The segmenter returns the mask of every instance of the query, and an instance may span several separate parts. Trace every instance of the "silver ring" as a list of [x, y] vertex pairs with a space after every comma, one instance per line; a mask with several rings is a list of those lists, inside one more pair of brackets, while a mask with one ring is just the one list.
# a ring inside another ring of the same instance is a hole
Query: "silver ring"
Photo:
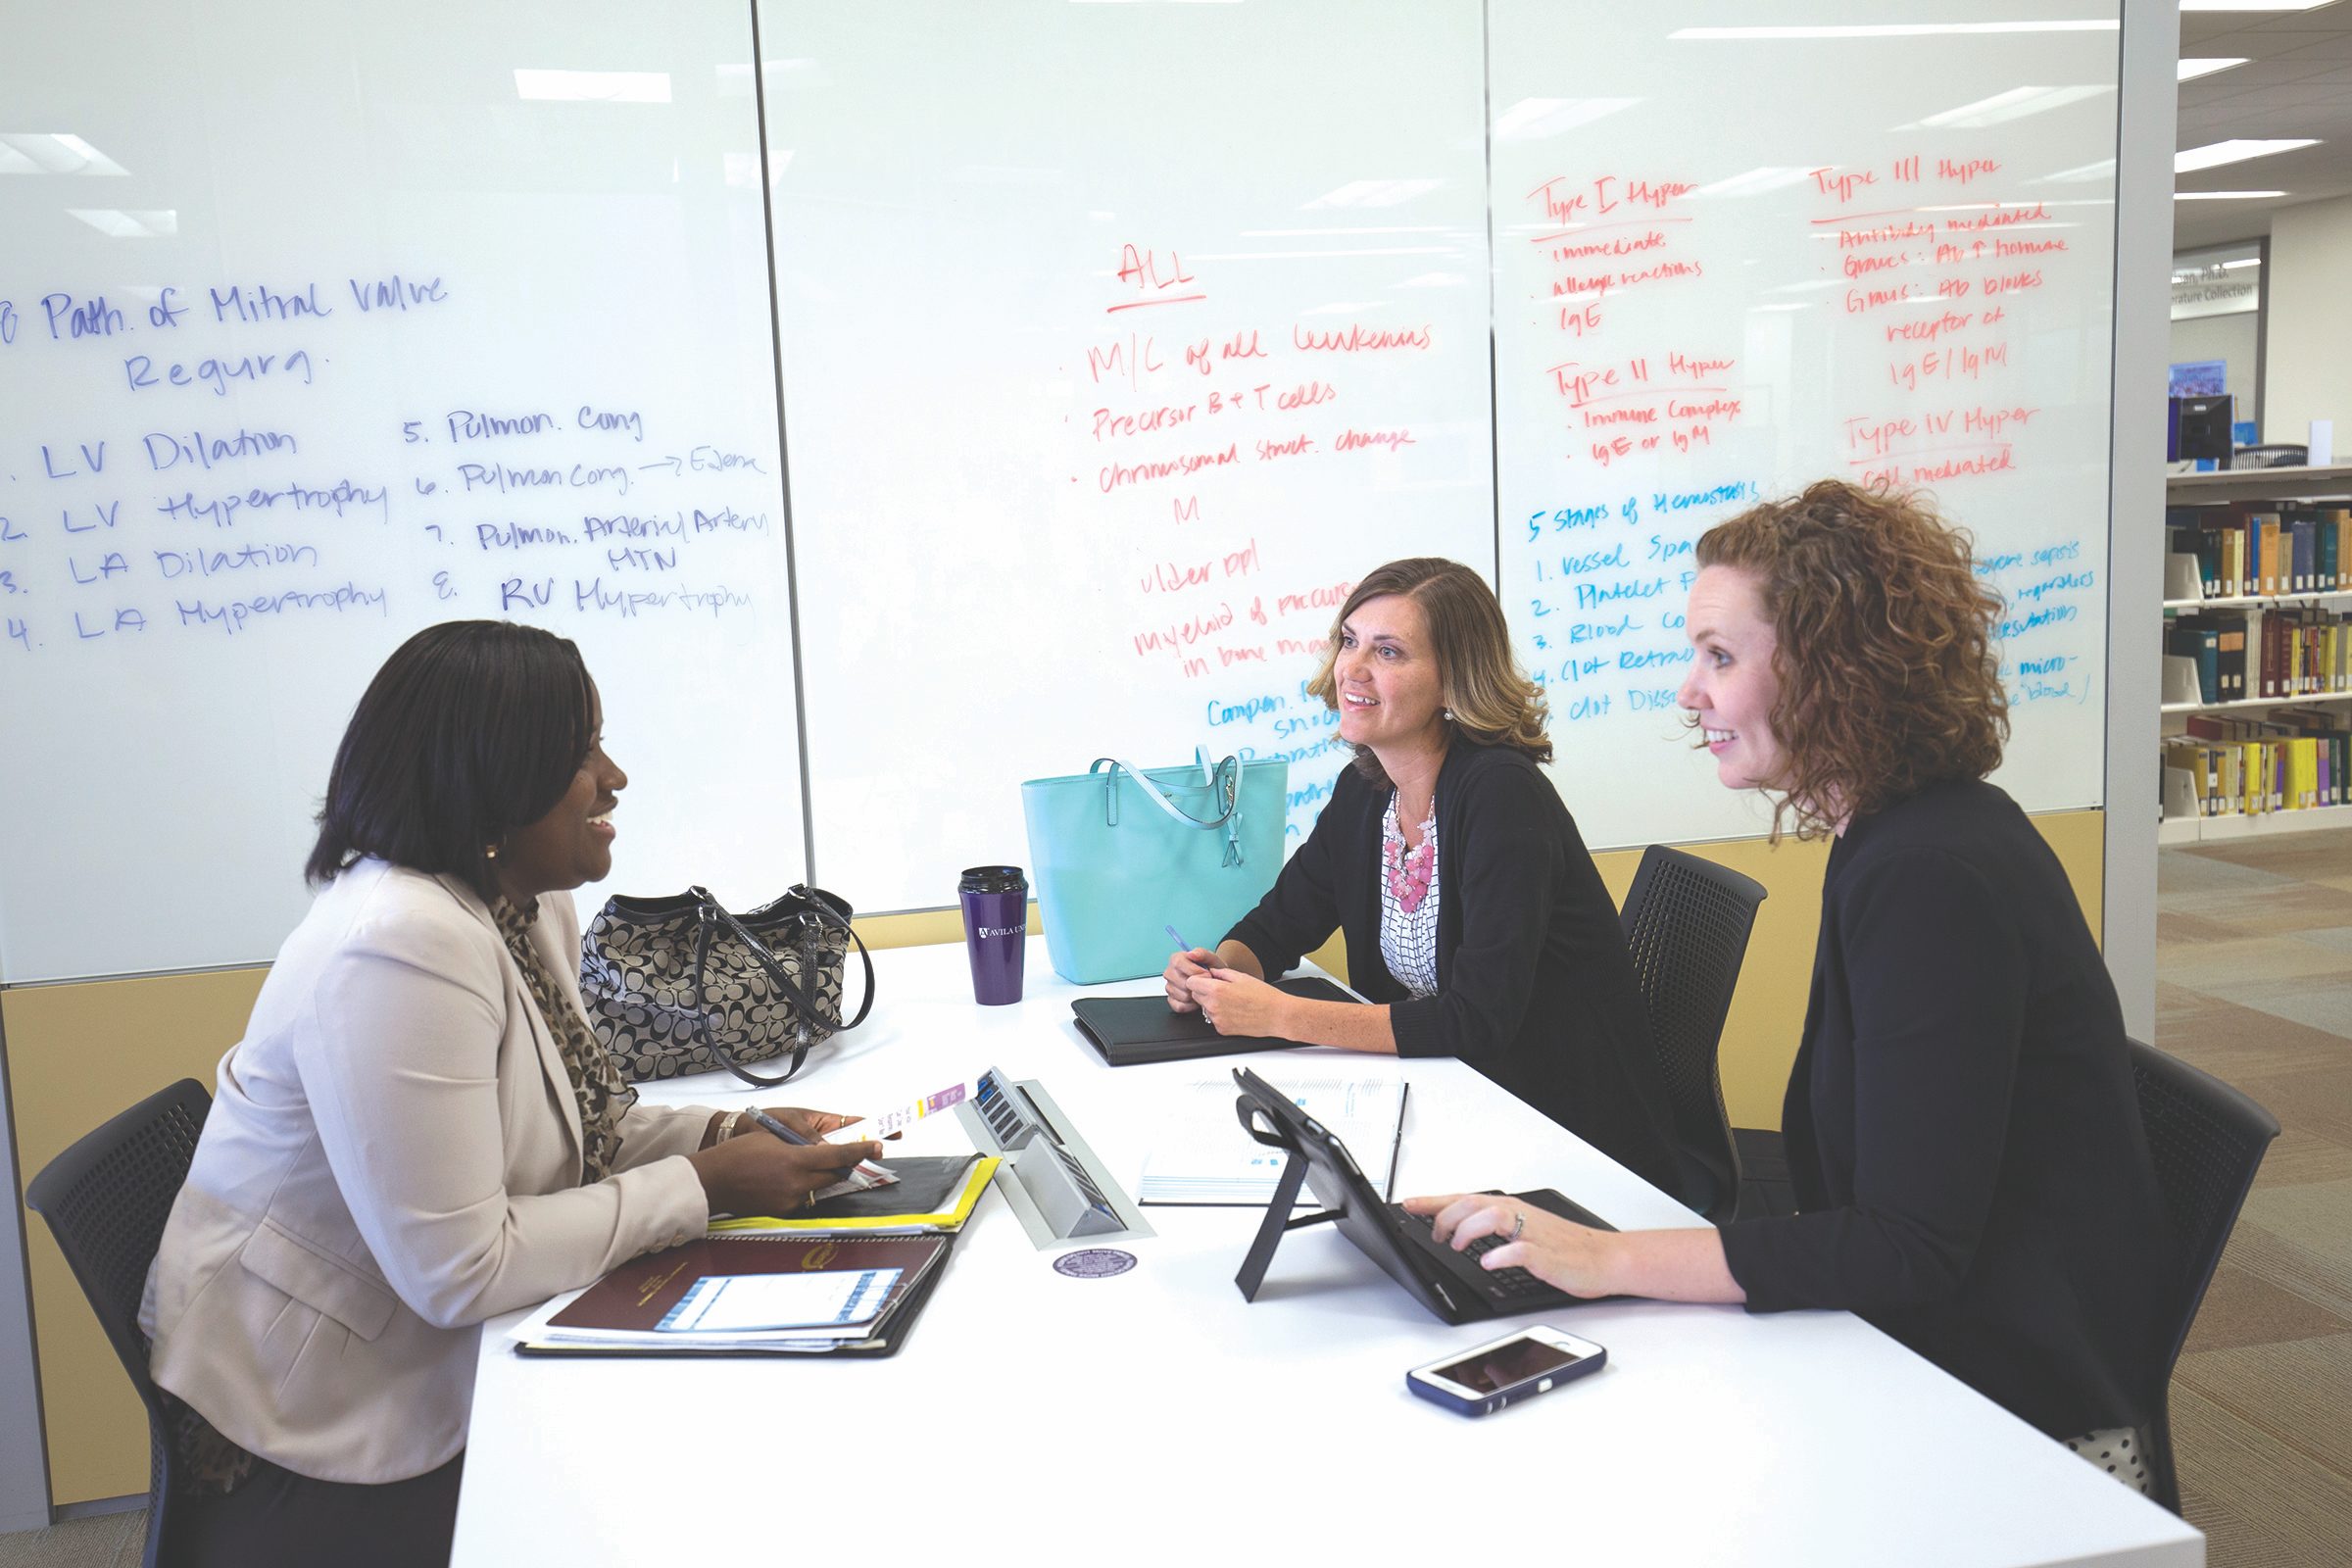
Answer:
[[1525, 1217], [1523, 1211], [1514, 1211], [1513, 1225], [1508, 1240], [1515, 1243], [1521, 1238], [1524, 1228]]

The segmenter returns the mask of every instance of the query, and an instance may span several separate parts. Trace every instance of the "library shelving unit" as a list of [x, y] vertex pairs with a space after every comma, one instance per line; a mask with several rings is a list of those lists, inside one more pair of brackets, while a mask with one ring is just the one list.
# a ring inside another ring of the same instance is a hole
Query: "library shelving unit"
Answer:
[[[2352, 466], [2256, 468], [2173, 475], [2167, 481], [2167, 507], [2212, 506], [2243, 501], [2337, 501], [2352, 505]], [[2352, 825], [2352, 805], [2243, 814], [2162, 816], [2158, 842], [2166, 845], [2216, 841]], [[2352, 704], [2352, 691], [2280, 698], [2254, 698], [2221, 703], [2166, 702], [2160, 705], [2165, 740], [2185, 732], [2177, 719], [2191, 713], [2251, 712], [2279, 708]], [[2352, 610], [2352, 589], [2223, 598], [2166, 598], [2164, 612], [2321, 605]]]

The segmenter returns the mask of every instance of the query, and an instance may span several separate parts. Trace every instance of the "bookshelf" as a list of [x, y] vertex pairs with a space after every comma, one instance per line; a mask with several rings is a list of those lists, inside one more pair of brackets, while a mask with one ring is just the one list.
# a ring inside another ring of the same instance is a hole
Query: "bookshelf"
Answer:
[[[2231, 470], [2168, 476], [2167, 507], [2224, 507], [2232, 503], [2352, 503], [2352, 466]], [[2352, 804], [2205, 815], [2183, 810], [2177, 776], [2163, 787], [2158, 841], [2163, 845], [2221, 842], [2284, 833], [2352, 827]], [[2315, 609], [2340, 612], [2352, 609], [2352, 585], [2307, 591], [2214, 597], [2182, 593], [2179, 578], [2168, 571], [2161, 612], [2169, 626], [2173, 613], [2225, 611], [2244, 612], [2251, 660], [2257, 659], [2268, 613]], [[2256, 696], [2214, 702], [2180, 700], [2179, 664], [2159, 684], [2159, 692], [2174, 700], [2160, 701], [2160, 745], [2184, 738], [2190, 715], [2221, 714], [2253, 719], [2278, 708], [2352, 713], [2352, 690], [2307, 692], [2290, 696]], [[2250, 663], [2244, 679], [2256, 678]]]

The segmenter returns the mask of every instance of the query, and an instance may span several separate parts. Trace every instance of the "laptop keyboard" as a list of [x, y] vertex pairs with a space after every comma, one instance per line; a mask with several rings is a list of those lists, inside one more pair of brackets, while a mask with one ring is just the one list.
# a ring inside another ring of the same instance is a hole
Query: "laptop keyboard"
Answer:
[[[1476, 1261], [1494, 1249], [1507, 1244], [1500, 1235], [1488, 1235], [1474, 1241], [1454, 1255], [1469, 1260], [1478, 1273], [1480, 1288], [1492, 1300], [1509, 1300], [1540, 1295], [1556, 1296], [1557, 1290], [1523, 1268], [1513, 1267], [1492, 1270], [1478, 1269]], [[1393, 1210], [1413, 1232], [1425, 1246], [1442, 1252], [1453, 1251], [1449, 1245], [1436, 1242], [1432, 1217], [1413, 1213], [1397, 1205], [1392, 1205]]]

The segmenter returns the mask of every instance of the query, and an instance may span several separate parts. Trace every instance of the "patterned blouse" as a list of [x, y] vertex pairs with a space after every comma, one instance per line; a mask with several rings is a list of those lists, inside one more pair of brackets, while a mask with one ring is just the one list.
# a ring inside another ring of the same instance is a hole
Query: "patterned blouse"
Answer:
[[1404, 911], [1391, 884], [1390, 867], [1402, 858], [1404, 846], [1396, 815], [1397, 798], [1394, 791], [1383, 817], [1383, 838], [1378, 877], [1382, 903], [1380, 929], [1381, 954], [1390, 974], [1417, 1000], [1437, 993], [1437, 936], [1441, 890], [1439, 852], [1434, 799], [1420, 831], [1429, 869], [1427, 894], [1412, 912]]
[[601, 1181], [612, 1173], [620, 1147], [619, 1121], [639, 1097], [622, 1076], [611, 1054], [597, 1041], [581, 1011], [573, 1005], [528, 938], [540, 910], [536, 899], [519, 910], [501, 898], [492, 906], [492, 914], [543, 1018], [557, 1042], [577, 1102], [583, 1130], [583, 1186]]

